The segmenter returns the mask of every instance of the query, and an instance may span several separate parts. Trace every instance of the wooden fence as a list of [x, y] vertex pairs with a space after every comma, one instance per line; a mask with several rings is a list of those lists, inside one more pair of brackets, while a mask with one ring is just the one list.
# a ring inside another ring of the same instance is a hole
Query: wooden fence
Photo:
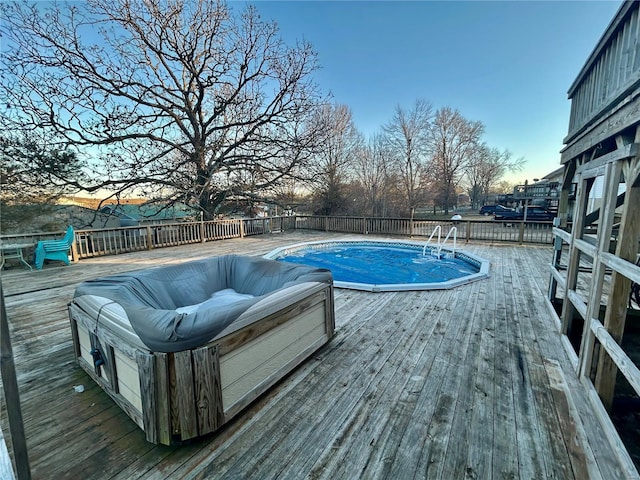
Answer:
[[[294, 229], [373, 235], [407, 236], [428, 238], [438, 224], [442, 227], [442, 239], [455, 225], [458, 242], [479, 241], [551, 244], [553, 239], [551, 224], [547, 222], [512, 222], [508, 223], [486, 220], [444, 221], [389, 218], [312, 216], [289, 216], [283, 217], [186, 222], [97, 229], [77, 229], [73, 255], [76, 260], [86, 258], [226, 239], [281, 232]], [[6, 235], [0, 236], [0, 241], [7, 244], [17, 243], [34, 245], [40, 240], [61, 238], [65, 232], [50, 232], [44, 233]], [[30, 258], [34, 251], [33, 247], [25, 249], [25, 257]]]
[[467, 242], [473, 240], [479, 241], [547, 244], [551, 244], [553, 239], [552, 222], [526, 222], [521, 221], [507, 222], [487, 220], [442, 221], [436, 220], [416, 220], [397, 218], [339, 217], [311, 216], [296, 216], [295, 229], [304, 229], [357, 234], [396, 235], [418, 237], [429, 237], [437, 226], [441, 225], [443, 238], [454, 225], [457, 230], [457, 240]]
[[242, 220], [226, 220], [224, 221], [199, 222], [160, 224], [131, 227], [123, 227], [106, 229], [76, 230], [76, 249], [78, 258], [84, 258], [174, 246], [239, 237], [242, 236]]

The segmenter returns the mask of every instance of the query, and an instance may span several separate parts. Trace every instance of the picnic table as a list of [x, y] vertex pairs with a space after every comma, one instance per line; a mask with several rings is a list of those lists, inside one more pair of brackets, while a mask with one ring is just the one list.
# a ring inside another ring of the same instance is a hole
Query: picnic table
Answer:
[[23, 250], [35, 246], [35, 243], [0, 243], [0, 270], [2, 269], [5, 263], [6, 259], [17, 259], [26, 266], [32, 271], [32, 267], [25, 259], [23, 254]]

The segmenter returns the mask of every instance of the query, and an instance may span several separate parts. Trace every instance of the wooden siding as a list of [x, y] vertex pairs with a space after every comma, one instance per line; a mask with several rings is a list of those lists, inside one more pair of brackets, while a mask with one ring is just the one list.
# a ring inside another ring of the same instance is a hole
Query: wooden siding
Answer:
[[564, 143], [571, 143], [575, 137], [598, 117], [618, 103], [623, 98], [640, 86], [640, 4], [636, 2], [624, 2], [609, 28], [578, 76], [568, 93], [571, 103], [571, 109], [568, 133]]
[[[554, 320], [545, 303], [551, 247], [469, 243], [464, 249], [491, 260], [491, 278], [447, 291], [374, 293], [335, 289], [336, 331], [334, 339], [216, 434], [181, 446], [157, 446], [146, 442], [144, 434], [75, 363], [66, 306], [78, 282], [103, 275], [227, 253], [263, 254], [283, 245], [328, 238], [341, 239], [344, 235], [297, 232], [189, 245], [90, 259], [67, 267], [50, 265], [35, 273], [14, 269], [2, 273], [33, 477], [63, 479], [270, 478], [510, 478], [615, 479], [635, 476], [618, 458], [625, 453], [611, 446], [567, 357]], [[5, 436], [7, 432], [5, 404], [0, 419]], [[72, 386], [84, 384], [85, 392], [75, 393]]]

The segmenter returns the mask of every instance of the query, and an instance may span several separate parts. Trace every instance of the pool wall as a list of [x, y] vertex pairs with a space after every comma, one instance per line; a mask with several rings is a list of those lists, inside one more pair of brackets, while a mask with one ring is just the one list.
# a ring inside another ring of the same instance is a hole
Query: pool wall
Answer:
[[[450, 249], [442, 248], [441, 252], [445, 255], [454, 253], [454, 257], [477, 267], [480, 270], [476, 273], [445, 281], [426, 283], [407, 283], [377, 284], [339, 281], [334, 279], [334, 287], [342, 288], [374, 292], [409, 291], [422, 290], [436, 290], [449, 289], [489, 277], [490, 261], [469, 253], [457, 250], [454, 252]], [[276, 259], [307, 249], [320, 250], [343, 246], [368, 246], [396, 248], [400, 247], [410, 249], [422, 254], [426, 242], [417, 242], [397, 240], [387, 240], [371, 241], [355, 239], [346, 239], [331, 241], [318, 241], [295, 244], [276, 249], [266, 254], [263, 258]]]

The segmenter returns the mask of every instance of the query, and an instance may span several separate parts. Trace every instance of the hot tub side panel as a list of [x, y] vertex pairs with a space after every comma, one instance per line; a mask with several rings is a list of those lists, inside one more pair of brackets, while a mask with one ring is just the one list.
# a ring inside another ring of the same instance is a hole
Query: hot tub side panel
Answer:
[[[139, 427], [145, 430], [142, 412], [144, 401], [140, 387], [139, 370], [136, 359], [139, 353], [138, 347], [131, 345], [117, 337], [106, 327], [98, 323], [72, 302], [69, 306], [69, 315], [75, 356], [78, 363], [85, 371], [123, 410]], [[97, 348], [100, 352], [100, 356], [95, 359], [90, 352]], [[102, 360], [99, 365], [95, 365], [95, 360]]]
[[298, 302], [287, 309], [265, 318], [261, 321], [219, 340], [221, 385], [225, 419], [230, 419], [308, 357], [331, 339], [334, 330], [333, 289], [329, 287]]
[[[79, 364], [145, 433], [148, 441], [167, 445], [213, 432], [232, 418], [333, 337], [335, 323], [332, 285], [326, 285], [322, 289], [272, 314], [228, 333], [199, 348], [175, 353], [154, 353], [138, 345], [133, 345], [116, 336], [108, 327], [97, 322], [72, 302], [69, 306], [69, 312], [75, 355]], [[96, 367], [91, 351], [97, 348], [104, 363]]]

